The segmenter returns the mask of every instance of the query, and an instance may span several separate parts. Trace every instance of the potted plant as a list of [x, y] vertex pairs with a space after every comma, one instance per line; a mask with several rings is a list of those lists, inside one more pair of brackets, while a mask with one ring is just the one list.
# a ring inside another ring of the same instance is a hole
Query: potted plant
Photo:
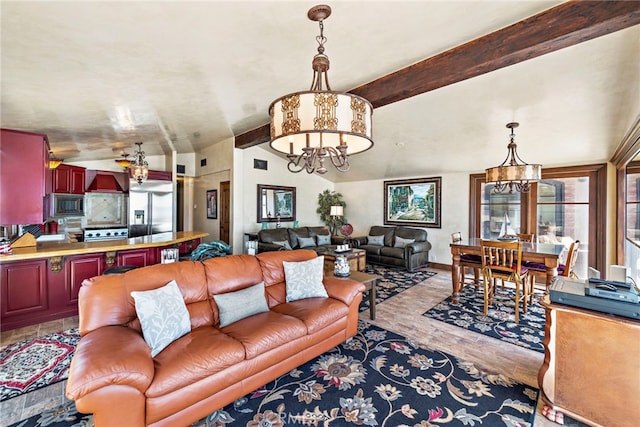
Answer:
[[331, 206], [339, 206], [346, 207], [346, 202], [342, 201], [342, 194], [327, 189], [318, 195], [318, 207], [316, 211], [320, 216], [320, 218], [330, 229], [332, 234], [337, 234], [337, 230], [343, 225], [347, 223], [347, 219], [346, 216], [331, 216]]

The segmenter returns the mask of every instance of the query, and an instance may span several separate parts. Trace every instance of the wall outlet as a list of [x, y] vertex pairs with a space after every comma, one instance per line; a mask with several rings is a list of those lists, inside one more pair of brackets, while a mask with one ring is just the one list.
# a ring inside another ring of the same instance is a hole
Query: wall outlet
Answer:
[[57, 219], [58, 226], [59, 225], [63, 225], [64, 223], [64, 219], [62, 218], [61, 218]]

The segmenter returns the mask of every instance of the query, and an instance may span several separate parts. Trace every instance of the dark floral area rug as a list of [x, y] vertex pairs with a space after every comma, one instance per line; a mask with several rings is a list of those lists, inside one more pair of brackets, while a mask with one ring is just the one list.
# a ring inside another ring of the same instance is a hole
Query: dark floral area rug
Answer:
[[[436, 275], [438, 273], [427, 271], [421, 271], [409, 272], [403, 268], [396, 268], [367, 264], [364, 270], [365, 273], [373, 274], [383, 277], [378, 283], [376, 289], [376, 305], [410, 288], [415, 285]], [[369, 311], [369, 301], [366, 295], [360, 305], [359, 312]]]
[[[459, 426], [487, 425], [533, 426], [538, 390], [445, 353], [425, 348], [413, 341], [365, 322], [360, 322], [358, 334], [348, 343], [343, 344], [198, 421], [193, 426], [233, 426], [262, 427], [292, 425], [335, 426], [357, 425], [374, 426], [412, 426], [425, 427], [438, 425]], [[13, 426], [87, 426], [92, 424], [91, 417], [77, 413], [71, 403], [30, 418]]]
[[19, 342], [0, 349], [0, 402], [66, 379], [68, 375], [68, 371], [75, 348], [80, 337], [77, 329], [70, 329], [59, 333], [53, 333], [40, 338]]
[[515, 323], [514, 293], [512, 289], [498, 290], [494, 299], [494, 304], [490, 306], [487, 315], [484, 315], [484, 301], [482, 289], [476, 289], [472, 286], [465, 286], [460, 294], [459, 304], [453, 304], [451, 296], [422, 314], [424, 316], [508, 342], [526, 348], [540, 352], [544, 352], [543, 341], [544, 337], [545, 315], [544, 308], [537, 303], [542, 293], [534, 293], [533, 304], [528, 305], [528, 314], [520, 313], [520, 323]]

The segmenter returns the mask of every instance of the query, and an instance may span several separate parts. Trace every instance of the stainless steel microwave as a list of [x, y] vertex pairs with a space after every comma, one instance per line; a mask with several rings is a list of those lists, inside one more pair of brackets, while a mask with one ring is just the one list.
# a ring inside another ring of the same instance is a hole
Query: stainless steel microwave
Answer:
[[47, 196], [47, 201], [49, 208], [49, 216], [57, 217], [74, 216], [84, 216], [84, 195], [76, 194], [68, 194], [54, 193]]

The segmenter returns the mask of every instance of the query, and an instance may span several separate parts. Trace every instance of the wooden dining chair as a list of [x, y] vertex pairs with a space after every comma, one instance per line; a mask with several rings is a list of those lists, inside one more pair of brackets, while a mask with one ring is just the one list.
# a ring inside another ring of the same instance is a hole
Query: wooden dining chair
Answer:
[[532, 234], [522, 233], [517, 233], [516, 235], [521, 242], [533, 242], [535, 239], [535, 234], [531, 233]]
[[[560, 263], [558, 266], [558, 275], [573, 278], [578, 278], [574, 271], [574, 268], [577, 260], [579, 247], [581, 241], [577, 240], [572, 242], [569, 248], [565, 259], [565, 263]], [[524, 266], [529, 269], [531, 276], [534, 277], [533, 273], [537, 272], [542, 273], [546, 273], [546, 267], [543, 263], [533, 262], [525, 262]], [[546, 287], [546, 291], [548, 291], [548, 284]]]
[[562, 276], [574, 278], [578, 278], [574, 271], [575, 265], [577, 260], [580, 241], [576, 240], [571, 244], [566, 257], [564, 264], [560, 264], [558, 268], [558, 275]]
[[[479, 288], [479, 281], [480, 271], [482, 267], [481, 257], [479, 255], [469, 254], [460, 254], [460, 270], [461, 272], [459, 280], [463, 287], [467, 283], [466, 278], [466, 269], [472, 269], [473, 273], [473, 281], [472, 283], [476, 289]], [[451, 234], [451, 239], [452, 243], [457, 243], [462, 242], [462, 232], [455, 232]]]
[[487, 314], [489, 305], [493, 304], [493, 300], [496, 292], [496, 283], [497, 279], [504, 281], [515, 283], [515, 294], [514, 298], [515, 306], [515, 323], [519, 322], [520, 302], [522, 302], [523, 313], [527, 313], [527, 304], [532, 303], [533, 295], [533, 284], [527, 268], [522, 265], [522, 242], [518, 241], [503, 241], [481, 240], [481, 256], [483, 280], [484, 302], [484, 314]]

